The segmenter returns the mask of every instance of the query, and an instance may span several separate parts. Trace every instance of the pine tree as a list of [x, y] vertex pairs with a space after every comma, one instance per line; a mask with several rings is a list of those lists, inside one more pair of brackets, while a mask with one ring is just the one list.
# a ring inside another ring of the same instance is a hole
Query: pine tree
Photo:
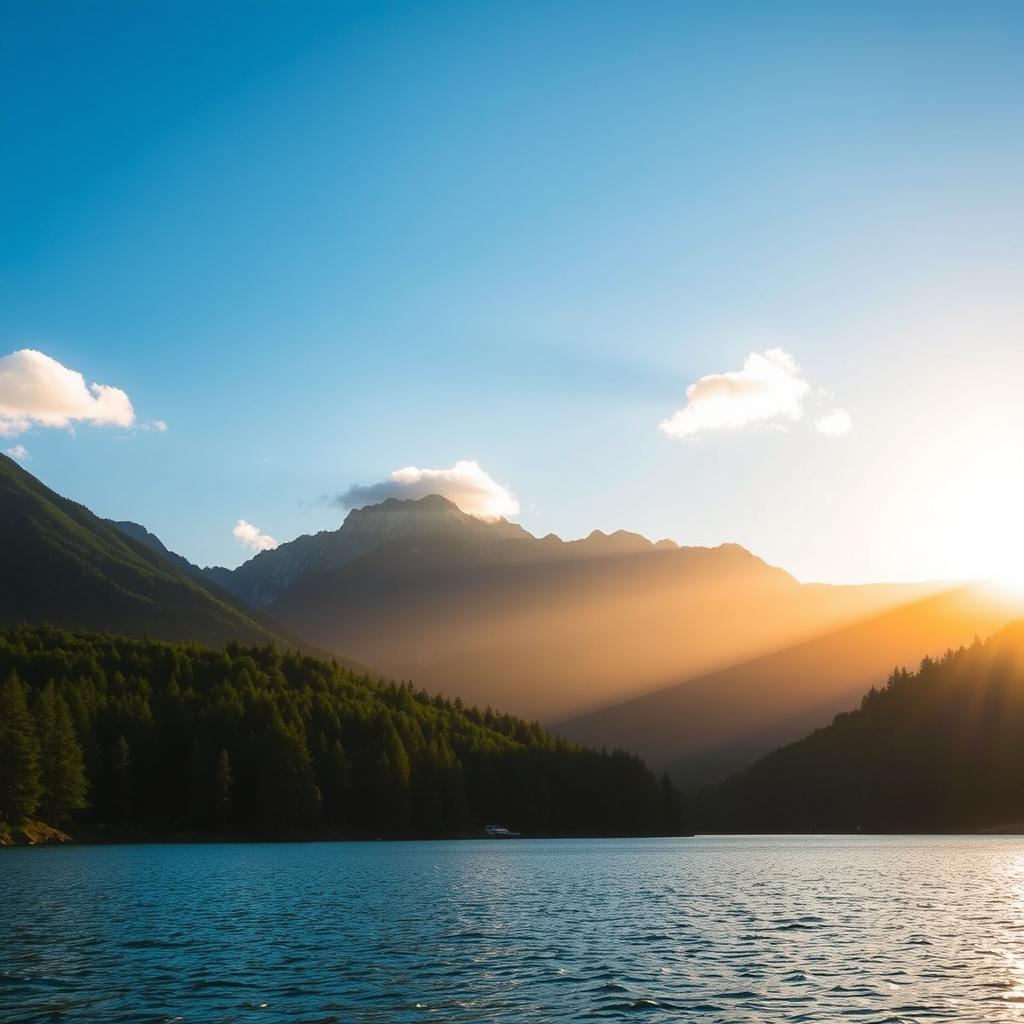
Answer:
[[392, 834], [403, 834], [408, 831], [411, 818], [410, 786], [411, 772], [409, 757], [399, 733], [393, 727], [389, 729], [386, 743], [377, 762], [376, 780], [378, 824], [382, 831]]
[[86, 807], [87, 782], [82, 748], [78, 740], [67, 703], [51, 682], [41, 692], [35, 702], [34, 713], [39, 742], [41, 791], [40, 812], [47, 821], [57, 825], [67, 825], [73, 812]]
[[198, 729], [194, 735], [189, 756], [188, 773], [188, 802], [189, 816], [193, 823], [200, 826], [210, 826], [216, 818], [215, 800], [211, 784], [211, 771], [215, 771], [215, 764], [206, 730]]
[[133, 807], [133, 790], [131, 772], [131, 755], [130, 746], [122, 733], [113, 744], [108, 754], [111, 778], [111, 792], [116, 820], [122, 823], [130, 823]]
[[462, 765], [447, 744], [442, 739], [439, 744], [443, 769], [442, 781], [445, 827], [448, 832], [459, 832], [465, 827], [466, 801]]
[[26, 689], [13, 669], [0, 688], [0, 818], [15, 826], [36, 813], [41, 793], [38, 742], [33, 719], [29, 711]]
[[335, 740], [326, 750], [322, 758], [319, 772], [323, 801], [324, 817], [329, 824], [335, 827], [344, 827], [347, 821], [349, 790], [350, 781], [348, 760], [340, 740]]
[[217, 760], [214, 791], [219, 824], [223, 828], [227, 823], [232, 791], [234, 783], [230, 762], [230, 758], [226, 749], [221, 749]]
[[671, 835], [681, 830], [683, 826], [681, 806], [677, 794], [667, 773], [662, 773], [659, 782], [659, 794], [662, 815], [661, 830], [666, 834]]
[[272, 721], [260, 746], [261, 768], [261, 784], [259, 788], [259, 816], [265, 824], [275, 829], [294, 827], [313, 827], [317, 822], [320, 814], [321, 796], [307, 746], [302, 735], [287, 728], [278, 717]]

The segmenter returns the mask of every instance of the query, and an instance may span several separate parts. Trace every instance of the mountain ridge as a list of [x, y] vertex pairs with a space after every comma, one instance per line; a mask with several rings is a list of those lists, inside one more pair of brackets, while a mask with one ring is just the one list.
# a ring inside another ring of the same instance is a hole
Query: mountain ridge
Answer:
[[522, 528], [501, 519], [498, 524], [487, 523], [464, 512], [453, 503], [439, 495], [429, 495], [412, 501], [389, 498], [378, 504], [351, 510], [339, 528], [302, 535], [273, 549], [259, 552], [234, 570], [212, 565], [200, 570], [223, 588], [257, 607], [266, 607], [278, 599], [302, 576], [339, 568], [392, 539], [418, 534], [431, 535], [463, 530], [478, 537], [491, 530], [489, 536], [518, 538], [531, 536]]
[[695, 784], [719, 780], [780, 745], [826, 723], [872, 685], [880, 683], [895, 665], [914, 664], [921, 658], [971, 641], [974, 635], [988, 635], [1024, 612], [1024, 601], [982, 585], [961, 585], [868, 617], [788, 647], [702, 675], [694, 676], [636, 697], [553, 725], [556, 732], [576, 742], [629, 748], [642, 755], [655, 769], [668, 771], [678, 783]]
[[897, 669], [816, 730], [765, 755], [738, 774], [693, 795], [690, 805], [701, 829], [788, 832], [914, 832], [1021, 831], [1024, 765], [1018, 740], [1024, 728], [1024, 621], [1017, 619], [983, 642], [978, 640], [936, 658], [924, 657], [915, 671]]
[[[566, 541], [552, 534], [539, 538], [504, 520], [489, 522], [474, 518], [440, 495], [411, 500], [392, 499], [352, 511], [338, 529], [305, 536], [254, 557], [237, 570], [201, 570], [172, 552], [141, 525], [117, 524], [186, 572], [207, 580], [251, 578], [240, 594], [258, 601], [278, 623], [320, 650], [343, 651], [389, 676], [412, 679], [437, 691], [554, 722], [561, 733], [594, 744], [635, 750], [684, 779], [708, 752], [689, 749], [692, 730], [676, 727], [674, 714], [659, 714], [649, 729], [630, 725], [631, 707], [665, 690], [664, 672], [700, 690], [702, 674], [728, 683], [722, 693], [736, 691], [739, 676], [757, 676], [760, 660], [779, 659], [794, 645], [826, 642], [832, 628], [847, 629], [930, 591], [928, 587], [803, 585], [735, 543], [712, 548], [684, 547], [622, 530]], [[805, 691], [802, 708], [779, 733], [776, 707], [764, 708], [764, 723], [745, 722], [722, 748], [716, 775], [821, 722], [889, 666], [887, 662], [849, 679], [845, 667], [823, 669], [819, 696]], [[702, 721], [723, 698], [705, 685], [703, 709], [691, 721]], [[936, 646], [931, 634], [920, 645], [897, 652], [915, 658]], [[617, 721], [598, 733], [585, 731], [585, 722], [605, 716]], [[764, 695], [749, 692], [741, 703], [761, 707]], [[767, 689], [785, 688], [786, 680], [774, 677]], [[668, 727], [671, 740], [652, 743]], [[837, 695], [836, 679], [846, 680]]]
[[706, 548], [652, 542], [635, 534], [594, 532], [579, 541], [564, 541], [552, 535], [539, 538], [505, 524], [497, 535], [486, 524], [470, 535], [455, 531], [430, 536], [397, 536], [340, 566], [300, 577], [266, 608], [273, 616], [321, 648], [342, 649], [391, 676], [416, 679], [421, 685], [551, 722], [654, 687], [661, 680], [713, 669], [816, 634], [829, 627], [927, 592], [929, 585], [888, 585], [846, 588], [799, 584], [791, 575], [735, 544]]
[[186, 574], [148, 541], [132, 538], [119, 526], [95, 516], [86, 506], [59, 495], [7, 456], [0, 454], [0, 560], [7, 585], [0, 589], [0, 625], [47, 624], [73, 629], [96, 630], [218, 644], [234, 639], [294, 647], [298, 644], [256, 612], [205, 581]]
[[[629, 531], [594, 532], [568, 542], [552, 534], [537, 538], [516, 523], [476, 519], [439, 494], [416, 499], [391, 499], [351, 511], [339, 528], [299, 537], [270, 551], [260, 552], [237, 569], [192, 568], [242, 600], [264, 609], [293, 633], [322, 650], [343, 651], [389, 676], [411, 679], [439, 691], [559, 724], [666, 686], [664, 682], [722, 670], [931, 592], [930, 585], [841, 587], [802, 583], [737, 544], [688, 548], [666, 540], [655, 542]], [[612, 734], [609, 746], [635, 746]]]
[[204, 571], [183, 556], [167, 548], [161, 539], [141, 524], [128, 520], [117, 520], [107, 519], [106, 522], [139, 543], [145, 546], [176, 566], [188, 575], [198, 578], [205, 578]]

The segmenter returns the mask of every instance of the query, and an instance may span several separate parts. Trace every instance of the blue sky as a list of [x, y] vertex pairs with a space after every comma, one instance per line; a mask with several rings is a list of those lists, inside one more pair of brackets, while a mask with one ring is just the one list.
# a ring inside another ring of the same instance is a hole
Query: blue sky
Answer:
[[[338, 524], [344, 512], [323, 497], [377, 484], [402, 466], [445, 468], [469, 459], [516, 494], [527, 529], [570, 536], [623, 527], [699, 545], [735, 540], [805, 579], [849, 580], [968, 576], [1019, 563], [1024, 319], [1021, 300], [1024, 157], [1021, 4], [343, 3], [3, 4], [0, 49], [4, 152], [0, 165], [0, 355], [30, 347], [131, 398], [136, 426], [77, 424], [74, 433], [37, 423], [0, 441], [27, 450], [31, 472], [103, 515], [138, 520], [194, 561], [234, 565], [248, 555], [231, 532], [242, 517], [280, 540]], [[673, 440], [658, 425], [685, 406], [688, 385], [740, 370], [750, 353], [789, 352], [807, 389], [799, 420], [783, 415]], [[852, 429], [835, 438], [813, 424], [835, 407], [848, 412]]]

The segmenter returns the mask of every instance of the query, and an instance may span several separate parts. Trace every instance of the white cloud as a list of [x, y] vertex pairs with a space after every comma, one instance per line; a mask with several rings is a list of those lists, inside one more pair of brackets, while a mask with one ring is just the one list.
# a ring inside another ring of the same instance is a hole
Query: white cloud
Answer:
[[97, 383], [87, 385], [82, 374], [65, 366], [43, 353], [32, 349], [23, 349], [0, 358], [0, 436], [14, 436], [23, 433], [33, 426], [71, 428], [76, 421], [100, 425], [131, 426], [135, 420], [134, 410], [127, 394], [121, 389]]
[[812, 389], [802, 377], [794, 357], [781, 348], [773, 348], [761, 353], [752, 353], [746, 357], [742, 370], [704, 376], [688, 387], [686, 405], [660, 424], [660, 429], [671, 438], [686, 439], [705, 431], [738, 430], [753, 424], [783, 420], [796, 421], [802, 417], [804, 401]]
[[150, 419], [140, 426], [143, 431], [153, 431], [163, 433], [168, 430], [168, 426], [166, 422], [160, 419]]
[[273, 549], [278, 546], [278, 542], [271, 536], [262, 532], [259, 528], [243, 519], [239, 519], [233, 529], [233, 534], [241, 543], [245, 547], [258, 552]]
[[18, 444], [4, 450], [10, 458], [20, 462], [27, 462], [31, 461], [31, 457], [24, 445]]
[[818, 432], [826, 436], [837, 437], [849, 433], [852, 427], [852, 419], [849, 413], [842, 409], [837, 408], [830, 411], [815, 421], [815, 427]]
[[478, 518], [489, 521], [519, 514], [519, 503], [508, 487], [498, 483], [473, 460], [459, 460], [450, 469], [423, 469], [411, 466], [397, 470], [385, 481], [370, 485], [355, 485], [336, 499], [345, 509], [378, 503], [390, 497], [402, 499], [417, 499], [433, 494], [439, 494], [454, 502], [463, 511]]

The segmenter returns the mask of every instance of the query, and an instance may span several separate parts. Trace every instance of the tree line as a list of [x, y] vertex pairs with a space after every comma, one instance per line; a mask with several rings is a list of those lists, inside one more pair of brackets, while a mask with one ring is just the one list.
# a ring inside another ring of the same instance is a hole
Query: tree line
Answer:
[[271, 835], [318, 829], [354, 836], [425, 837], [470, 834], [489, 821], [508, 825], [527, 834], [661, 834], [681, 831], [680, 801], [667, 778], [657, 780], [638, 757], [579, 748], [524, 720], [414, 689], [410, 683], [385, 683], [297, 652], [233, 643], [218, 651], [196, 645], [71, 632], [46, 627], [0, 630], [0, 818], [12, 825], [34, 817], [58, 826]]

